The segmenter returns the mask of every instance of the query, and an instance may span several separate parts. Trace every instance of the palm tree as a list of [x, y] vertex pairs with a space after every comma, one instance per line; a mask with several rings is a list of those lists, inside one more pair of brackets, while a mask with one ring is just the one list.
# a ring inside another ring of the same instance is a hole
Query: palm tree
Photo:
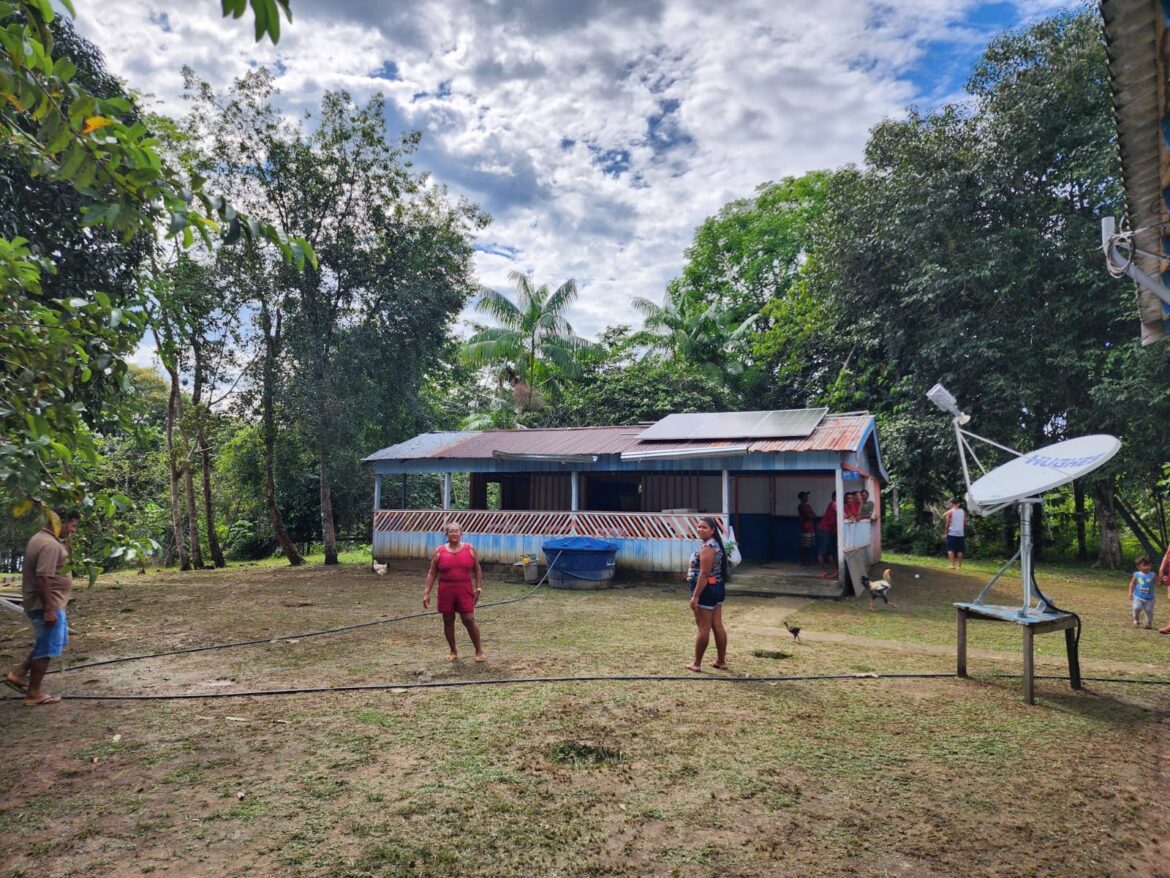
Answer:
[[670, 288], [660, 306], [640, 296], [632, 300], [632, 306], [644, 316], [644, 331], [637, 335], [638, 342], [653, 350], [664, 351], [670, 359], [692, 364], [710, 377], [720, 380], [742, 373], [744, 365], [733, 357], [732, 348], [748, 331], [758, 318], [758, 312], [741, 321], [730, 311], [720, 308], [718, 303], [705, 304]]
[[529, 275], [514, 270], [509, 276], [515, 285], [515, 301], [494, 290], [484, 289], [477, 302], [476, 309], [494, 318], [499, 326], [480, 326], [461, 351], [461, 359], [470, 366], [494, 368], [500, 388], [509, 387], [518, 411], [536, 411], [544, 406], [546, 396], [558, 396], [561, 379], [579, 374], [578, 354], [592, 346], [588, 341], [575, 335], [564, 315], [579, 293], [572, 278], [551, 292], [546, 284], [535, 288]]

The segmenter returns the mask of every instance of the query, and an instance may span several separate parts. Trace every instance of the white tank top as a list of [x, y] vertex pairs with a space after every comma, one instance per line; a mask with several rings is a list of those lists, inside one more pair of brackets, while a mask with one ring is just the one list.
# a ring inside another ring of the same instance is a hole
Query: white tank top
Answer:
[[965, 514], [965, 510], [958, 508], [954, 508], [951, 512], [950, 524], [947, 533], [948, 536], [964, 536]]

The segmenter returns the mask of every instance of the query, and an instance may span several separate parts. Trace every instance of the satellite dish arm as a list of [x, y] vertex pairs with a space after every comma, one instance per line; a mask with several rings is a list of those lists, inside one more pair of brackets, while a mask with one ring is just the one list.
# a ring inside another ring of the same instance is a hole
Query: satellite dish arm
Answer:
[[970, 454], [982, 473], [986, 474], [987, 468], [982, 464], [968, 440], [968, 437], [1019, 457], [1023, 456], [1022, 452], [962, 428], [963, 416], [956, 416], [952, 420], [959, 449], [962, 470], [966, 487], [966, 497], [968, 508], [973, 514], [984, 516], [989, 515], [1011, 504], [1007, 503], [984, 507], [977, 501], [972, 492], [972, 481], [966, 455]]
[[[1143, 289], [1159, 298], [1165, 305], [1170, 306], [1170, 289], [1137, 267], [1134, 257], [1136, 253], [1146, 253], [1133, 246], [1132, 239], [1133, 233], [1128, 231], [1116, 232], [1116, 221], [1115, 217], [1106, 217], [1102, 219], [1102, 247], [1104, 251], [1109, 272], [1114, 277], [1129, 276]], [[1145, 254], [1161, 259], [1156, 254]]]

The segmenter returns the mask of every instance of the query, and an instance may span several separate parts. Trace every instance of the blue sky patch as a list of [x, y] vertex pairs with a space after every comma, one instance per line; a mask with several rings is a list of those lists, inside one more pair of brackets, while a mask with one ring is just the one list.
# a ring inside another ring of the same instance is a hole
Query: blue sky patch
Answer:
[[400, 79], [398, 66], [392, 61], [385, 61], [379, 68], [370, 74], [372, 77], [389, 81], [396, 81]]

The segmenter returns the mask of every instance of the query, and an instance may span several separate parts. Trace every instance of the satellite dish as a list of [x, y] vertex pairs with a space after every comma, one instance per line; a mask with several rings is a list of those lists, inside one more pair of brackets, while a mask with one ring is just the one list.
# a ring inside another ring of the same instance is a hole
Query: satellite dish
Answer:
[[1068, 483], [1089, 473], [1108, 462], [1120, 449], [1121, 441], [1108, 434], [1096, 434], [1067, 440], [1029, 452], [1006, 463], [987, 473], [970, 485], [968, 499], [973, 512], [988, 514], [1008, 504], [1027, 498], [1038, 496], [1044, 492]]

